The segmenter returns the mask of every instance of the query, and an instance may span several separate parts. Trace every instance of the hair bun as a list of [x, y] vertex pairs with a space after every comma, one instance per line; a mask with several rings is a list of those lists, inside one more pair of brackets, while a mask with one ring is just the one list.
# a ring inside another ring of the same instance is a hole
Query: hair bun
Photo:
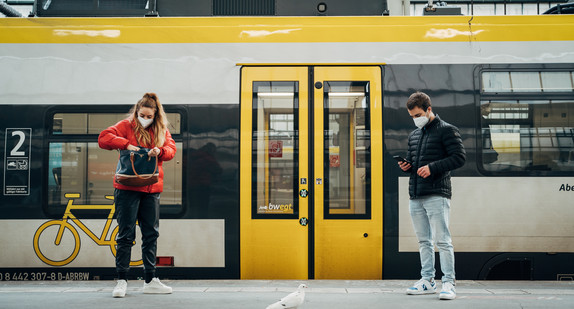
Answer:
[[152, 99], [157, 102], [158, 99], [156, 94], [154, 93], [145, 93], [144, 96], [144, 98], [148, 98]]

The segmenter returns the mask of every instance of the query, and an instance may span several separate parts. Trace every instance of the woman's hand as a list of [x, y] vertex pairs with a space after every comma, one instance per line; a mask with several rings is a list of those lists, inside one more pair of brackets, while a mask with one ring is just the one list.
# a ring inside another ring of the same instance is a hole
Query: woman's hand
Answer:
[[140, 148], [136, 146], [130, 145], [132, 144], [129, 144], [126, 149], [128, 150], [135, 151], [139, 151]]
[[152, 157], [156, 157], [159, 156], [160, 152], [161, 152], [159, 148], [157, 147], [155, 147], [148, 152], [148, 156]]

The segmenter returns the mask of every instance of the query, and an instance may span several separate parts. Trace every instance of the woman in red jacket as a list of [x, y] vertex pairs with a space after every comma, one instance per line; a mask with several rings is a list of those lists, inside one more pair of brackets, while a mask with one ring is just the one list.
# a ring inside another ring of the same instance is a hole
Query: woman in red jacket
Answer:
[[136, 220], [139, 221], [142, 237], [142, 255], [144, 266], [145, 283], [143, 289], [143, 293], [153, 293], [168, 294], [172, 292], [172, 288], [163, 284], [155, 276], [155, 269], [157, 242], [159, 235], [159, 220], [160, 194], [163, 190], [163, 172], [162, 163], [172, 159], [176, 152], [175, 142], [167, 128], [168, 122], [163, 108], [155, 93], [146, 93], [131, 110], [128, 118], [123, 120], [101, 132], [98, 140], [100, 148], [111, 150], [139, 150], [139, 146], [151, 149], [147, 155], [158, 158], [159, 181], [151, 185], [139, 187], [126, 186], [118, 183], [114, 180], [114, 191], [115, 204], [119, 229], [117, 240], [116, 268], [118, 275], [118, 282], [113, 291], [113, 297], [124, 297], [127, 289], [127, 276], [131, 255], [131, 248], [134, 242], [136, 233]]

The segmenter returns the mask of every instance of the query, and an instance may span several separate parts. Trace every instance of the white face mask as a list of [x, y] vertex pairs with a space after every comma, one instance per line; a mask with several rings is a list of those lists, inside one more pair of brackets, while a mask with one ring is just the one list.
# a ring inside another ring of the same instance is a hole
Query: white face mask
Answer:
[[151, 119], [145, 119], [139, 116], [138, 115], [138, 119], [141, 125], [145, 128], [146, 128], [153, 122], [153, 118]]
[[413, 119], [414, 122], [417, 127], [421, 129], [429, 122], [429, 119], [426, 114], [423, 116], [421, 116]]

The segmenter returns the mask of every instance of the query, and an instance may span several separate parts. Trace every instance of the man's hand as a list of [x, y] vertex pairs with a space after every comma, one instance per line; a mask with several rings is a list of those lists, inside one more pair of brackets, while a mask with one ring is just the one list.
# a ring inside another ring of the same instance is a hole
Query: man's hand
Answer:
[[417, 173], [420, 177], [425, 178], [429, 177], [431, 175], [429, 166], [428, 165], [424, 165], [426, 166], [420, 167], [417, 171]]
[[404, 171], [406, 172], [407, 171], [411, 168], [411, 164], [404, 161], [400, 161], [402, 162], [398, 162], [399, 167]]

